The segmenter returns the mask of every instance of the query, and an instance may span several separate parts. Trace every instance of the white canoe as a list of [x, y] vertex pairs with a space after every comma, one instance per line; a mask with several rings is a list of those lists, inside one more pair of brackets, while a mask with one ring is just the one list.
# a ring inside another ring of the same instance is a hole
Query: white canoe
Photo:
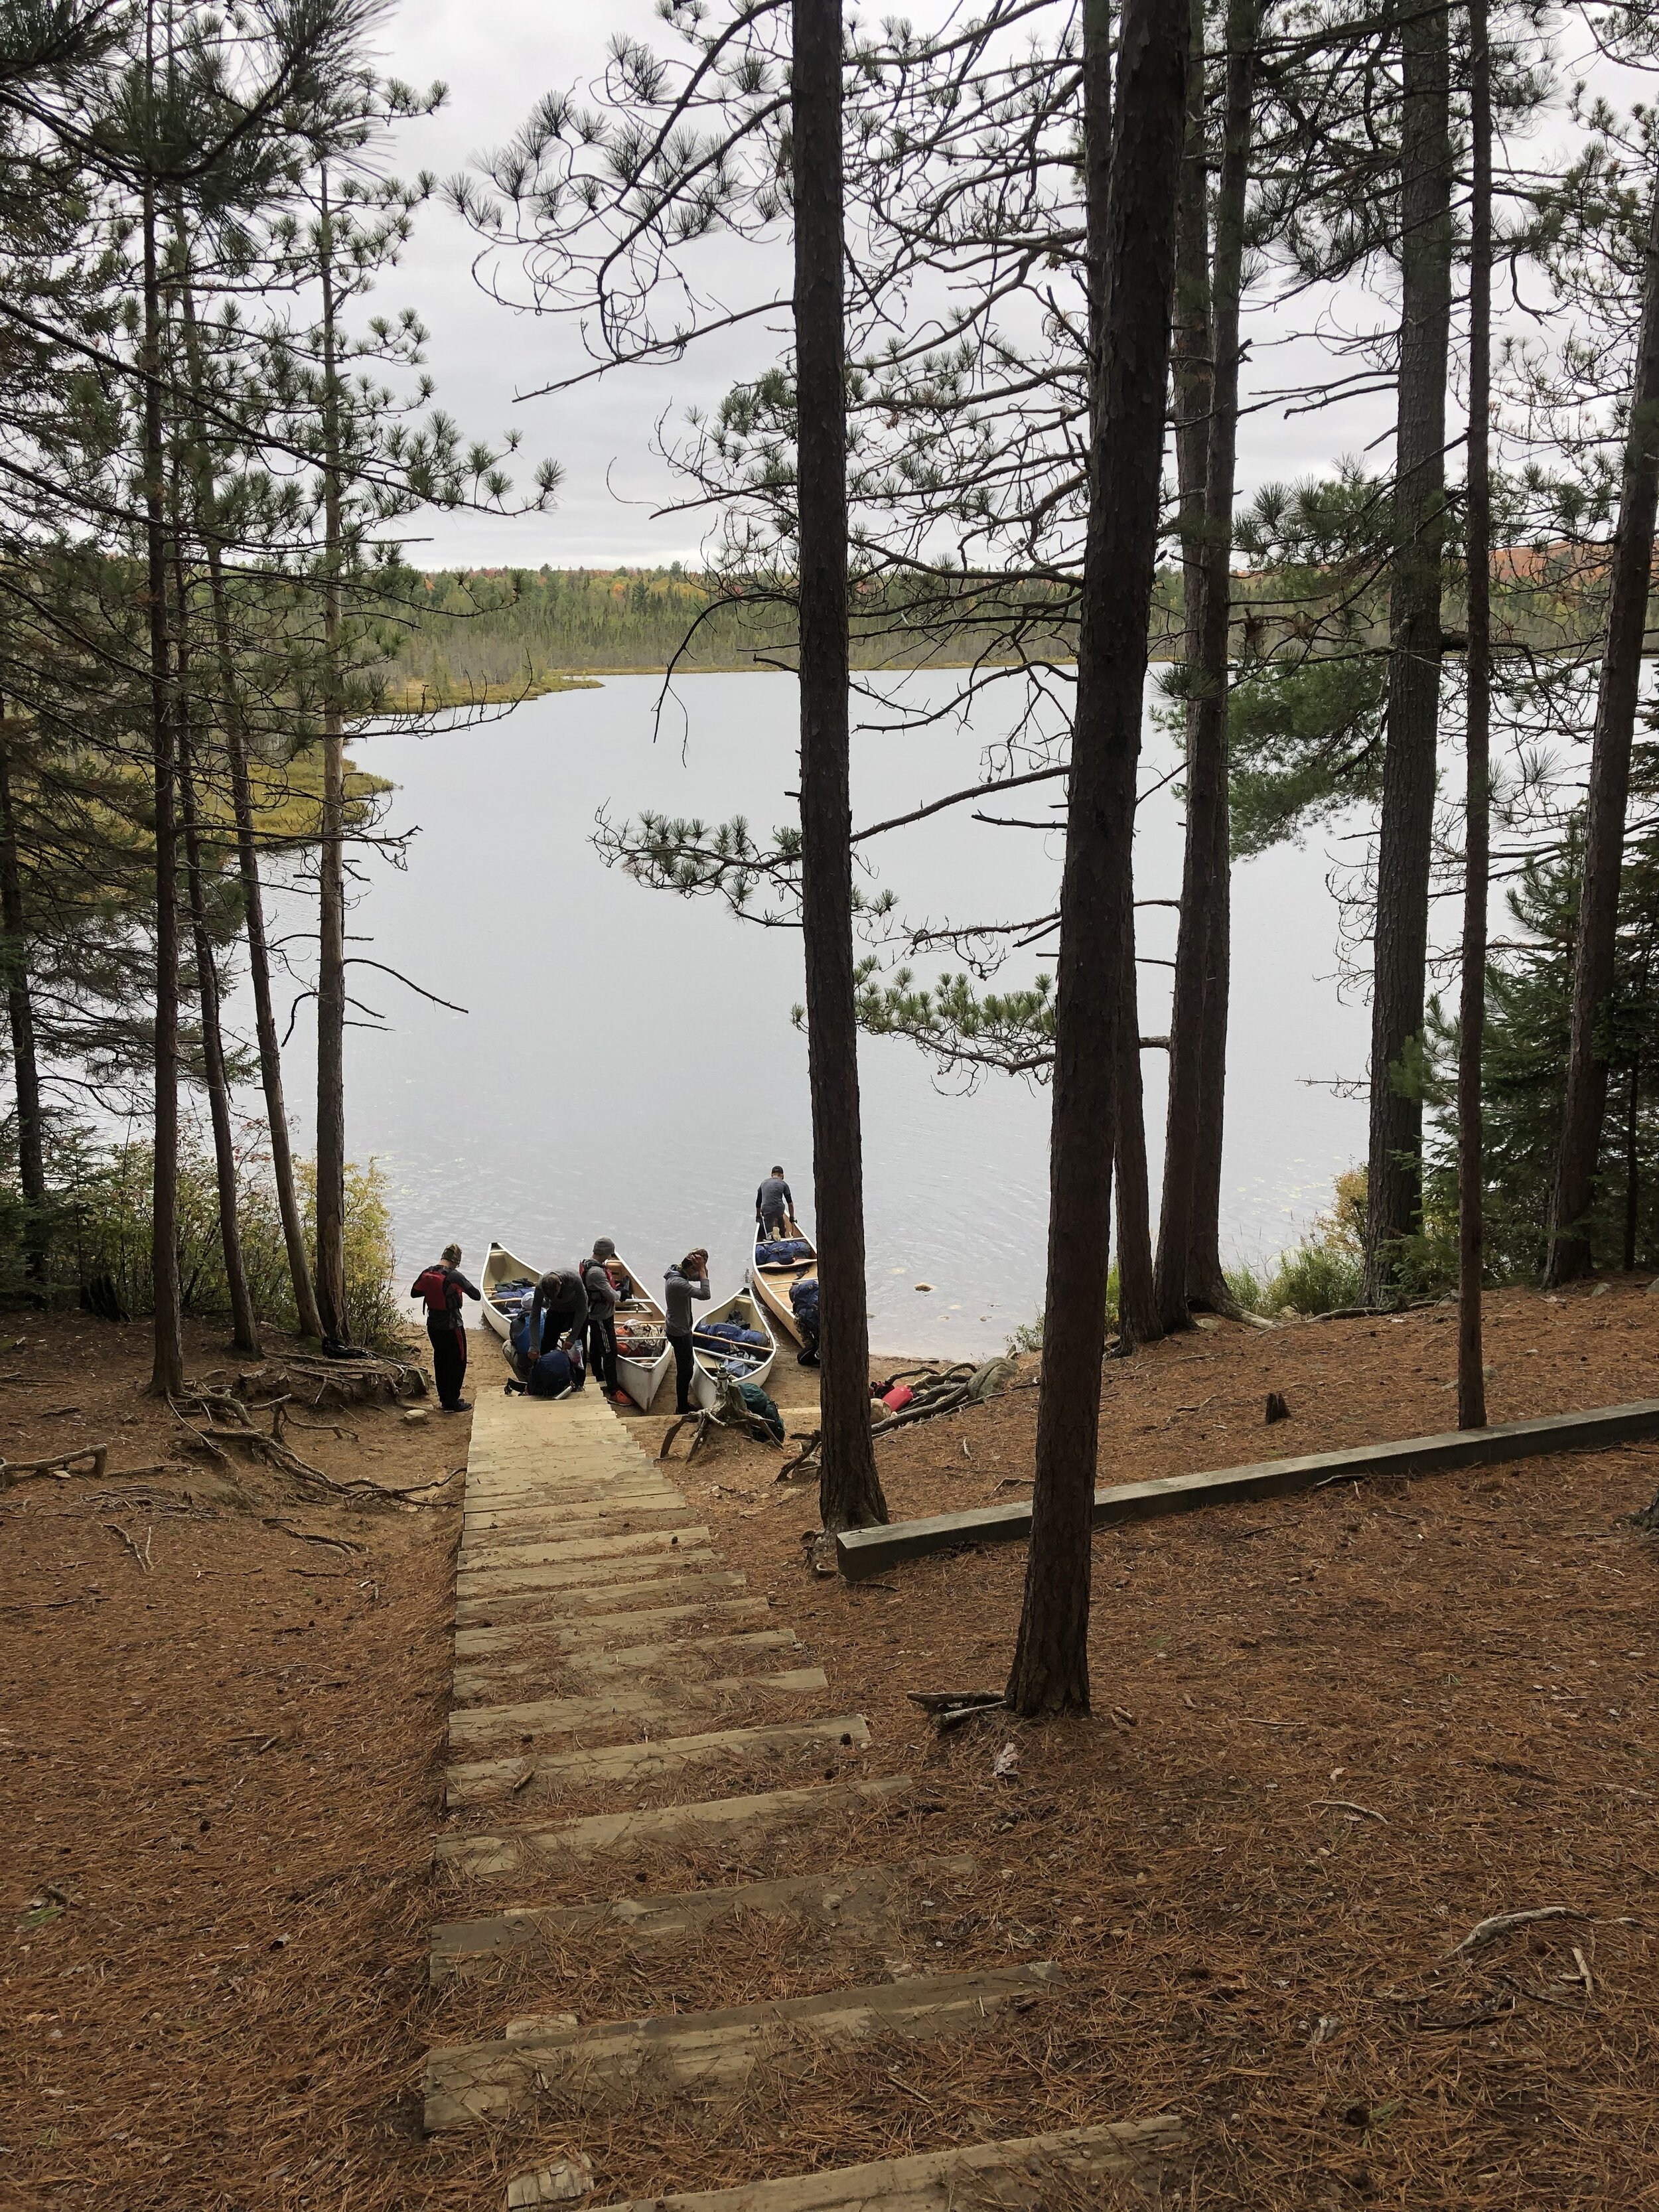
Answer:
[[[691, 1394], [696, 1403], [710, 1411], [719, 1405], [718, 1372], [724, 1359], [730, 1358], [752, 1358], [755, 1363], [739, 1379], [763, 1385], [778, 1352], [776, 1339], [763, 1306], [746, 1291], [738, 1291], [696, 1315]], [[764, 1346], [731, 1346], [729, 1352], [719, 1352], [701, 1334], [713, 1322], [731, 1321], [764, 1336]]]
[[[641, 1277], [623, 1261], [620, 1261], [633, 1282], [634, 1296], [618, 1302], [616, 1315], [618, 1337], [617, 1372], [619, 1383], [641, 1412], [648, 1412], [663, 1380], [673, 1365], [673, 1352], [665, 1335], [665, 1316], [662, 1305], [645, 1290]], [[631, 1357], [622, 1347], [629, 1334], [646, 1334], [649, 1340], [660, 1340], [660, 1349], [653, 1358]]]
[[505, 1285], [526, 1282], [533, 1287], [542, 1271], [522, 1261], [503, 1246], [491, 1243], [479, 1285], [484, 1321], [495, 1334], [505, 1340], [518, 1316], [516, 1304], [499, 1303], [497, 1295]]
[[817, 1272], [817, 1253], [792, 1217], [787, 1224], [787, 1235], [808, 1243], [808, 1255], [797, 1261], [782, 1265], [762, 1264], [757, 1255], [762, 1243], [769, 1241], [761, 1224], [757, 1224], [748, 1280], [769, 1322], [784, 1328], [796, 1342], [803, 1341], [795, 1322], [790, 1294], [794, 1283]]

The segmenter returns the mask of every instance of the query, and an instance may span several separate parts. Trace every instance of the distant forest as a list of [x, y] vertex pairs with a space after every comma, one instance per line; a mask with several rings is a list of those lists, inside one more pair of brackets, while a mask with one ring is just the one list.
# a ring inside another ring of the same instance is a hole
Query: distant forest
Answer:
[[[542, 692], [587, 675], [682, 668], [708, 672], [794, 665], [794, 613], [787, 589], [750, 586], [741, 597], [675, 564], [665, 568], [454, 570], [428, 573], [398, 594], [397, 620], [406, 627], [385, 678], [393, 700], [409, 707]], [[893, 591], [866, 584], [852, 628], [852, 664], [860, 669], [1073, 659], [1076, 642], [1073, 597], [1067, 588], [1025, 582], [966, 587], [951, 601], [905, 602]], [[1235, 576], [1234, 656], [1244, 661], [1375, 656], [1387, 648], [1386, 606], [1370, 561], [1346, 562], [1322, 545], [1316, 556]], [[1606, 547], [1597, 544], [1500, 555], [1494, 577], [1494, 621], [1504, 641], [1549, 658], [1575, 655], [1601, 622]], [[1182, 591], [1178, 570], [1160, 570], [1152, 603], [1152, 658], [1173, 661], [1182, 650]], [[1448, 650], [1461, 650], [1461, 600], [1448, 590]], [[423, 590], [428, 612], [409, 618]]]
[[[408, 629], [389, 677], [416, 704], [422, 690], [430, 703], [465, 696], [554, 689], [561, 677], [680, 667], [707, 672], [793, 665], [795, 641], [793, 608], [784, 592], [726, 598], [677, 563], [666, 569], [450, 571], [424, 576], [431, 613]], [[974, 659], [981, 625], [998, 641], [991, 658], [1009, 659], [1009, 595], [990, 592], [958, 599], [944, 625], [932, 604], [923, 618], [868, 586], [853, 631], [853, 663], [860, 668], [960, 664]], [[1023, 654], [1069, 659], [1076, 650], [1067, 597], [1024, 586]], [[1161, 635], [1153, 650], [1170, 652], [1179, 637], [1179, 583], [1161, 590], [1154, 619]]]

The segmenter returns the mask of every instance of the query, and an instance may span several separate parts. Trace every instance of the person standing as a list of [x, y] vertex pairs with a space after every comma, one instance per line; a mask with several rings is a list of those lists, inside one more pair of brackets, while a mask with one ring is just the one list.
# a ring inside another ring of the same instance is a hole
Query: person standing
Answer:
[[[532, 1362], [557, 1345], [568, 1351], [581, 1346], [588, 1318], [588, 1299], [580, 1273], [572, 1269], [553, 1269], [542, 1275], [533, 1292], [528, 1334], [528, 1352]], [[586, 1376], [581, 1376], [572, 1387], [580, 1389]]]
[[582, 1281], [587, 1301], [587, 1367], [599, 1376], [606, 1399], [614, 1399], [617, 1392], [617, 1340], [615, 1316], [621, 1292], [607, 1263], [615, 1261], [616, 1246], [608, 1237], [596, 1238], [591, 1256], [582, 1266]]
[[706, 1301], [711, 1297], [707, 1271], [708, 1252], [698, 1247], [665, 1273], [665, 1334], [673, 1350], [676, 1364], [677, 1413], [683, 1415], [690, 1413], [690, 1386], [694, 1370], [692, 1301]]
[[434, 1376], [441, 1410], [451, 1413], [471, 1410], [462, 1396], [467, 1359], [466, 1335], [462, 1314], [463, 1297], [478, 1300], [482, 1293], [459, 1272], [463, 1252], [457, 1243], [445, 1247], [439, 1263], [423, 1271], [411, 1287], [410, 1297], [422, 1299], [426, 1310], [428, 1334], [433, 1348]]
[[763, 1179], [757, 1189], [756, 1202], [756, 1217], [768, 1237], [774, 1238], [785, 1237], [793, 1218], [793, 1196], [781, 1165], [775, 1164], [769, 1176]]

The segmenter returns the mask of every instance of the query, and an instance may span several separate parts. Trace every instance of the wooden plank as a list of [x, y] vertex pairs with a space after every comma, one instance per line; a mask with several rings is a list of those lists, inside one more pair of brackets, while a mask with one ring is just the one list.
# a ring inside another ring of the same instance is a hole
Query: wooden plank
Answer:
[[538, 1514], [510, 1528], [472, 1528], [464, 1522], [458, 1567], [472, 1567], [487, 1562], [485, 1554], [508, 1562], [531, 1547], [556, 1543], [562, 1545], [631, 1534], [684, 1533], [697, 1524], [695, 1510], [684, 1505], [640, 1508], [623, 1504], [611, 1508], [592, 1506], [570, 1514], [562, 1511]]
[[[835, 2167], [715, 2191], [690, 2192], [610, 2204], [599, 2212], [1046, 2212], [1058, 2201], [1090, 2204], [1100, 2212], [1116, 2205], [1148, 2207], [1159, 2169], [1180, 2158], [1191, 2142], [1182, 2118], [1171, 2112], [1140, 2121], [1120, 2122], [846, 2167]], [[1121, 2180], [1129, 2193], [1120, 2195], [1114, 2185]]]
[[587, 1485], [571, 1497], [500, 1508], [463, 1504], [463, 1534], [475, 1538], [501, 1531], [511, 1531], [554, 1520], [575, 1521], [611, 1516], [619, 1511], [691, 1510], [683, 1495], [666, 1485], [647, 1482], [606, 1491]]
[[549, 1470], [483, 1475], [469, 1468], [467, 1486], [471, 1502], [492, 1510], [510, 1510], [576, 1498], [586, 1491], [611, 1492], [631, 1487], [661, 1487], [669, 1482], [668, 1474], [653, 1462], [633, 1449], [598, 1457], [591, 1456], [558, 1474]]
[[611, 1723], [641, 1724], [675, 1717], [736, 1694], [801, 1695], [826, 1691], [829, 1679], [821, 1667], [811, 1667], [761, 1675], [738, 1675], [678, 1685], [667, 1694], [656, 1688], [626, 1686], [586, 1695], [552, 1698], [514, 1704], [459, 1708], [450, 1713], [448, 1741], [457, 1751], [507, 1735], [546, 1736]]
[[490, 1690], [516, 1680], [569, 1670], [586, 1679], [593, 1676], [640, 1674], [663, 1669], [689, 1669], [684, 1679], [698, 1681], [696, 1662], [703, 1658], [727, 1661], [799, 1648], [799, 1640], [790, 1629], [778, 1629], [741, 1633], [728, 1632], [608, 1650], [544, 1650], [538, 1656], [515, 1659], [505, 1656], [486, 1657], [453, 1670], [451, 1694], [458, 1700], [479, 1700]]
[[631, 1577], [644, 1578], [654, 1571], [666, 1575], [687, 1567], [695, 1571], [716, 1566], [720, 1556], [711, 1549], [680, 1549], [656, 1554], [631, 1554], [618, 1558], [588, 1559], [553, 1564], [457, 1572], [456, 1587], [458, 1604], [463, 1601], [542, 1590], [627, 1584]]
[[650, 1528], [518, 1543], [500, 1543], [462, 1553], [458, 1559], [458, 1572], [469, 1574], [561, 1563], [564, 1561], [622, 1558], [635, 1554], [708, 1547], [710, 1533], [707, 1525], [694, 1522], [671, 1528]]
[[[1310, 1490], [1326, 1482], [1382, 1474], [1425, 1474], [1558, 1453], [1595, 1449], [1659, 1435], [1658, 1400], [1573, 1413], [1544, 1416], [1476, 1430], [1425, 1436], [1287, 1459], [1103, 1487], [1095, 1491], [1093, 1524], [1099, 1527], [1209, 1506], [1272, 1498]], [[861, 1579], [906, 1560], [968, 1543], [1026, 1540], [1032, 1512], [1028, 1501], [838, 1533], [836, 1542], [841, 1573], [848, 1580]]]
[[845, 2049], [879, 2039], [930, 2041], [978, 2032], [1008, 2006], [1025, 2009], [1057, 1988], [1060, 1973], [1052, 1961], [1036, 1961], [1016, 1966], [900, 1980], [754, 2006], [581, 2025], [564, 2014], [510, 2021], [503, 2037], [487, 2042], [433, 2051], [427, 2064], [424, 2124], [428, 2131], [501, 2121], [534, 2106], [550, 2091], [588, 2106], [685, 2095], [728, 2097], [738, 2094], [759, 2063], [781, 2075], [810, 2069], [823, 2046]]
[[781, 1627], [748, 1632], [725, 1630], [701, 1636], [608, 1649], [574, 1650], [566, 1655], [565, 1663], [572, 1669], [588, 1675], [626, 1674], [679, 1666], [704, 1654], [719, 1657], [799, 1649], [799, 1640], [793, 1628]]
[[428, 1975], [434, 1986], [476, 1975], [523, 1948], [609, 1929], [629, 1943], [643, 1944], [708, 1933], [721, 1923], [750, 1915], [809, 1920], [833, 1929], [859, 1922], [904, 1920], [911, 1927], [924, 1890], [973, 1876], [977, 1863], [969, 1856], [795, 1875], [779, 1879], [672, 1894], [632, 1896], [568, 1907], [520, 1906], [483, 1918], [438, 1924], [433, 1930]]
[[587, 1816], [547, 1826], [521, 1826], [495, 1832], [441, 1836], [434, 1844], [434, 1863], [475, 1880], [533, 1874], [538, 1869], [684, 1844], [702, 1850], [732, 1838], [752, 1841], [794, 1826], [884, 1807], [901, 1808], [915, 1796], [914, 1778], [896, 1775], [848, 1784], [823, 1784], [674, 1805]]
[[[601, 1576], [595, 1585], [584, 1588], [561, 1578], [550, 1583], [539, 1580], [526, 1589], [458, 1595], [455, 1614], [458, 1627], [527, 1626], [548, 1618], [563, 1624], [588, 1615], [602, 1616], [632, 1601], [656, 1605], [665, 1600], [685, 1601], [705, 1596], [721, 1596], [746, 1587], [746, 1576], [742, 1571], [714, 1565], [716, 1555], [711, 1553], [695, 1561], [670, 1560], [656, 1563], [665, 1571], [653, 1578], [630, 1583]], [[544, 1570], [540, 1575], [557, 1574], [558, 1571]]]
[[458, 1629], [455, 1638], [456, 1657], [468, 1659], [519, 1649], [529, 1638], [571, 1650], [580, 1647], [601, 1647], [613, 1637], [635, 1639], [696, 1622], [764, 1619], [773, 1609], [763, 1597], [720, 1597], [647, 1609], [603, 1613], [588, 1620], [571, 1621], [560, 1616], [550, 1621], [511, 1621], [497, 1626]]
[[803, 1753], [817, 1746], [867, 1748], [869, 1729], [862, 1715], [842, 1715], [791, 1723], [725, 1729], [694, 1735], [453, 1765], [447, 1772], [446, 1804], [453, 1808], [516, 1795], [538, 1782], [562, 1786], [626, 1783], [670, 1775], [707, 1759], [781, 1757]]

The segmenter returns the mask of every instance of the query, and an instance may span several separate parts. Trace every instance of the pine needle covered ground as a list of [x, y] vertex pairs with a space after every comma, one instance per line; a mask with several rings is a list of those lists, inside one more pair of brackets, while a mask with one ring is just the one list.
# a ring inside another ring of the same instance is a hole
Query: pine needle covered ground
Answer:
[[[828, 1671], [833, 1709], [867, 1714], [872, 1747], [842, 1763], [918, 1779], [896, 1817], [623, 1869], [653, 1891], [921, 1854], [971, 1854], [977, 1869], [899, 1949], [760, 1924], [644, 1959], [603, 1932], [569, 1936], [435, 1997], [425, 1988], [426, 1930], [481, 1902], [434, 1881], [455, 1514], [311, 1507], [250, 1476], [239, 1504], [210, 1473], [147, 1485], [28, 1483], [4, 1498], [7, 1910], [0, 2204], [128, 2212], [495, 2207], [507, 2175], [568, 2146], [593, 2157], [599, 2202], [1105, 2118], [1182, 2111], [1195, 2145], [1174, 2203], [1229, 2210], [1659, 2205], [1659, 1983], [1652, 1957], [1659, 1733], [1653, 1718], [1655, 1542], [1622, 1520], [1659, 1488], [1659, 1446], [1328, 1492], [1109, 1532], [1096, 1541], [1095, 1719], [1041, 1731], [988, 1717], [940, 1741], [905, 1692], [997, 1684], [1018, 1615], [1024, 1553], [1014, 1546], [925, 1560], [850, 1591], [800, 1565], [808, 1502], [773, 1480], [779, 1455], [725, 1439], [678, 1478], [722, 1547]], [[544, 2114], [501, 2136], [421, 2138], [417, 2094], [425, 2052], [526, 2010], [576, 2010], [584, 2020], [752, 2000], [894, 1973], [1046, 1959], [1063, 1969], [1062, 1992], [977, 2039], [826, 2056], [804, 2082], [760, 2084], [733, 2107]], [[1188, 1336], [1105, 1371], [1103, 1479], [1210, 1466], [1447, 1425], [1453, 1330], [1434, 1309], [1406, 1318]], [[1659, 1302], [1624, 1284], [1604, 1297], [1496, 1296], [1491, 1341], [1494, 1418], [1659, 1395]], [[121, 1438], [113, 1467], [174, 1455], [177, 1431], [143, 1399], [138, 1340], [98, 1330], [99, 1404], [69, 1336], [21, 1322], [0, 1397], [8, 1457], [59, 1446], [74, 1403]], [[1024, 1392], [884, 1443], [880, 1462], [896, 1515], [1017, 1495], [1030, 1461], [1035, 1393]], [[358, 1438], [303, 1437], [317, 1465], [403, 1485], [460, 1462], [466, 1425], [383, 1409], [338, 1416]], [[1566, 1910], [1451, 1954], [1483, 1919], [1551, 1905]], [[1261, 1425], [1267, 1389], [1289, 1400], [1290, 1424]], [[701, 1771], [683, 1795], [747, 1786]], [[150, 1549], [143, 1568], [108, 1523]]]

